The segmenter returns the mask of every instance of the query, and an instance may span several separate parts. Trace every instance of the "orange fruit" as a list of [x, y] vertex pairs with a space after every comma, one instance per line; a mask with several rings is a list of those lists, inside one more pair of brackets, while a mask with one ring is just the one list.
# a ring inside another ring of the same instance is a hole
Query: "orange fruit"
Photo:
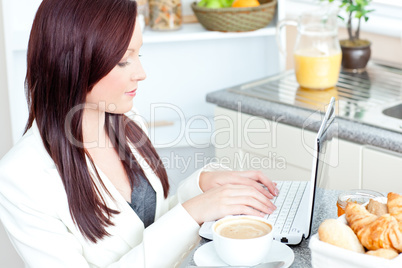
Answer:
[[261, 4], [257, 1], [259, 0], [236, 0], [232, 3], [232, 7], [253, 7], [258, 6]]

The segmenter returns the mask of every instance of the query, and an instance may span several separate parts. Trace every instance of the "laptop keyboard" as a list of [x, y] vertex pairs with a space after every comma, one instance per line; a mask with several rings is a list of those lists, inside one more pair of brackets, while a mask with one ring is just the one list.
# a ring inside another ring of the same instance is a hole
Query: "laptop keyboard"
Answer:
[[273, 224], [275, 233], [289, 233], [301, 201], [308, 182], [306, 181], [276, 181], [277, 187], [280, 191], [279, 195], [271, 201], [276, 205], [277, 209], [271, 214], [267, 215], [267, 219]]

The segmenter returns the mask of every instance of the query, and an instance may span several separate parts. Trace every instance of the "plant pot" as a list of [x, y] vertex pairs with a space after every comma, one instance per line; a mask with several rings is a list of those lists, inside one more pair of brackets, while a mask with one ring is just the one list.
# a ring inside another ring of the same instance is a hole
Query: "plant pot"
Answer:
[[364, 71], [369, 60], [371, 55], [371, 51], [370, 46], [371, 46], [371, 42], [367, 40], [356, 40], [359, 42], [351, 42], [348, 40], [340, 40], [340, 44], [342, 52], [342, 65], [343, 71], [352, 72], [357, 72], [359, 73]]

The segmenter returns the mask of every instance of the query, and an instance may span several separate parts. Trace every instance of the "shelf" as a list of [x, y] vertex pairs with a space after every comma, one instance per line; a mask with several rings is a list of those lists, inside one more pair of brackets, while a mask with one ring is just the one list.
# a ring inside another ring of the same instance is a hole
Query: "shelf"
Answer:
[[143, 43], [155, 43], [172, 42], [183, 41], [206, 40], [222, 39], [239, 38], [250, 37], [269, 36], [273, 36], [277, 33], [275, 27], [270, 25], [265, 28], [260, 29], [255, 31], [245, 32], [225, 32], [209, 31], [203, 28], [201, 24], [197, 23], [191, 23], [187, 24], [183, 24], [181, 29], [173, 31], [154, 31], [149, 28], [149, 26], [146, 27], [143, 34]]
[[[173, 31], [153, 31], [147, 26], [144, 31], [143, 36], [143, 43], [160, 43], [184, 41], [209, 40], [219, 39], [242, 38], [246, 37], [273, 36], [275, 35], [275, 27], [270, 25], [268, 27], [249, 32], [221, 32], [205, 30], [199, 23], [192, 23], [183, 25], [181, 29]], [[29, 38], [29, 31], [17, 31], [13, 33], [12, 43], [11, 47], [12, 51], [26, 51]]]

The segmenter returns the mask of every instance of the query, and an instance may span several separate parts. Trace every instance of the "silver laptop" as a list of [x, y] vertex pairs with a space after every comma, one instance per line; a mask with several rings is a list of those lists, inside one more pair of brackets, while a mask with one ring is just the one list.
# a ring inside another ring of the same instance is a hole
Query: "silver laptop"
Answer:
[[[332, 138], [328, 130], [335, 117], [335, 98], [332, 97], [316, 137], [311, 177], [310, 181], [277, 181], [277, 186], [280, 192], [272, 201], [278, 208], [270, 215], [265, 216], [271, 222], [274, 227], [274, 239], [283, 243], [294, 245], [301, 243], [303, 238], [308, 238], [310, 235], [313, 216], [316, 187], [317, 183], [323, 179], [325, 166], [325, 157], [328, 141]], [[212, 234], [211, 229], [213, 222], [205, 222], [201, 227], [199, 231], [200, 236], [212, 240]]]

